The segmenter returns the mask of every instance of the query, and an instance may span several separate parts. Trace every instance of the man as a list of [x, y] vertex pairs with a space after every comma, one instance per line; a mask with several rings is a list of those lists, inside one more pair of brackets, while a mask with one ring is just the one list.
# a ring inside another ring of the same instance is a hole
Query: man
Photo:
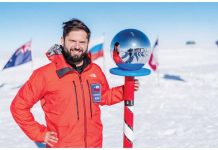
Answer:
[[[98, 66], [90, 61], [90, 59], [87, 54], [88, 45], [91, 33], [88, 27], [82, 22], [76, 19], [63, 23], [63, 36], [61, 39], [61, 45], [54, 45], [47, 53], [47, 57], [52, 62], [34, 71], [30, 78], [18, 92], [11, 105], [11, 112], [15, 120], [28, 137], [37, 142], [45, 142], [47, 147], [102, 147], [102, 125], [100, 117], [100, 110], [99, 105], [111, 105], [123, 101], [123, 86], [120, 86], [110, 89], [104, 74]], [[42, 108], [45, 114], [46, 126], [39, 124], [34, 118], [30, 110], [33, 106], [33, 105], [40, 100]], [[138, 90], [138, 80], [135, 83], [135, 90]]]

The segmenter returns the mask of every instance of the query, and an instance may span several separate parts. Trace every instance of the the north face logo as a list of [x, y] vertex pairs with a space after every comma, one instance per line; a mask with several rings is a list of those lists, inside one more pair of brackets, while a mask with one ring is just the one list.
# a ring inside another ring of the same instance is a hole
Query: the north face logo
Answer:
[[96, 74], [93, 73], [88, 76], [95, 78], [97, 77]]

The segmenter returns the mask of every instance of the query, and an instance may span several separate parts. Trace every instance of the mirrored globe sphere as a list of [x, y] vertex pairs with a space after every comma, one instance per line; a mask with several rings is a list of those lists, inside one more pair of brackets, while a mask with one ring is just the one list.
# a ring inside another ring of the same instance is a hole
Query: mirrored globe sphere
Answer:
[[151, 53], [150, 42], [147, 36], [142, 32], [138, 30], [134, 29], [125, 29], [116, 34], [112, 40], [110, 48], [112, 57], [114, 61], [117, 65], [120, 68], [126, 70], [137, 70], [142, 68], [147, 62], [149, 58]]

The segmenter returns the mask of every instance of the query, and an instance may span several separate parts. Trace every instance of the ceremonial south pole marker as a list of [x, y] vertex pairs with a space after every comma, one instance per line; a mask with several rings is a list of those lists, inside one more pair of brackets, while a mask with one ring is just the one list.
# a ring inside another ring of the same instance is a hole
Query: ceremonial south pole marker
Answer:
[[150, 70], [146, 68], [142, 68], [147, 62], [150, 56], [151, 52], [150, 46], [150, 42], [146, 35], [142, 32], [138, 30], [134, 29], [125, 29], [116, 34], [111, 43], [111, 52], [113, 60], [114, 60], [118, 67], [110, 69], [110, 73], [116, 75], [121, 76], [125, 76], [124, 93], [123, 92], [124, 104], [124, 118], [123, 141], [123, 147], [126, 148], [133, 148], [134, 136], [133, 132], [134, 114], [134, 78], [137, 76], [146, 76], [150, 74], [151, 72]]

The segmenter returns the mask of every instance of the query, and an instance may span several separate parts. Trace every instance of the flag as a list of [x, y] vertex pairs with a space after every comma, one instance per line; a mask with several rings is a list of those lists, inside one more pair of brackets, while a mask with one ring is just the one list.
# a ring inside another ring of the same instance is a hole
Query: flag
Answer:
[[90, 41], [89, 48], [88, 52], [90, 56], [92, 61], [95, 60], [100, 57], [103, 57], [104, 53], [103, 54], [104, 42], [104, 37], [99, 37], [101, 38], [95, 39]]
[[24, 44], [15, 51], [15, 52], [8, 61], [4, 67], [3, 70], [7, 68], [13, 67], [26, 63], [30, 61], [32, 61], [31, 48], [31, 41], [28, 41], [28, 42]]
[[153, 47], [153, 51], [152, 52], [149, 60], [149, 64], [150, 68], [154, 71], [156, 71], [159, 64], [158, 61], [158, 52], [157, 54], [158, 50], [158, 39], [157, 39]]

